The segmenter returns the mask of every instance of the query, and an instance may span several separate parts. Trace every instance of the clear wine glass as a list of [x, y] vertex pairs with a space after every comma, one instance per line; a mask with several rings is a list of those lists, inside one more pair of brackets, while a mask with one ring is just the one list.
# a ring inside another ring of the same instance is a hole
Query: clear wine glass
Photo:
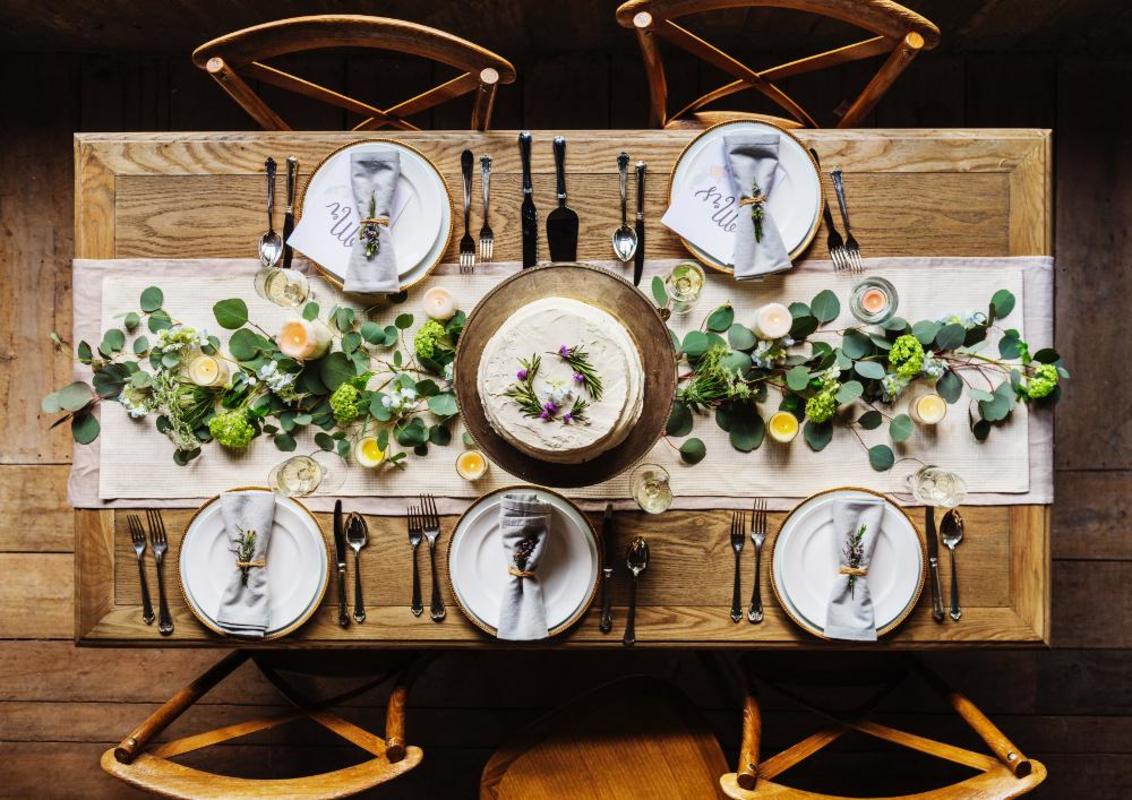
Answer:
[[305, 497], [316, 493], [331, 494], [337, 491], [342, 485], [345, 478], [346, 464], [342, 458], [335, 453], [320, 450], [308, 455], [295, 455], [276, 465], [269, 473], [268, 480], [270, 488], [276, 493], [289, 497]]
[[255, 291], [261, 297], [277, 305], [285, 307], [296, 307], [305, 302], [310, 296], [310, 288], [308, 279], [301, 271], [291, 268], [265, 267], [256, 274], [254, 282]]
[[673, 494], [670, 483], [670, 475], [663, 467], [655, 464], [641, 464], [633, 472], [631, 476], [631, 490], [634, 498], [641, 509], [651, 514], [660, 514], [669, 508], [673, 501]]
[[906, 477], [909, 489], [915, 499], [921, 504], [941, 508], [955, 508], [965, 500], [967, 493], [966, 484], [958, 474], [932, 465], [926, 465]]

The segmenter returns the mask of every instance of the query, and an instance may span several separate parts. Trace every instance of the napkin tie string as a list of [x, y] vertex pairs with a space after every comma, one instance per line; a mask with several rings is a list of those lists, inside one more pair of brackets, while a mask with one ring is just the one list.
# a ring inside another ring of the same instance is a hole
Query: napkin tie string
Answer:
[[839, 574], [857, 577], [857, 576], [866, 577], [868, 573], [868, 568], [848, 566], [844, 565], [839, 568]]
[[239, 568], [244, 568], [257, 567], [261, 568], [265, 567], [265, 557], [261, 557], [253, 561], [237, 560], [235, 565]]
[[535, 577], [535, 572], [530, 570], [524, 570], [512, 565], [508, 567], [508, 573], [513, 576], [523, 578], [531, 578]]
[[745, 196], [740, 198], [739, 203], [740, 206], [750, 206], [752, 205], [761, 206], [765, 204], [767, 200], [766, 195], [761, 192], [749, 197]]

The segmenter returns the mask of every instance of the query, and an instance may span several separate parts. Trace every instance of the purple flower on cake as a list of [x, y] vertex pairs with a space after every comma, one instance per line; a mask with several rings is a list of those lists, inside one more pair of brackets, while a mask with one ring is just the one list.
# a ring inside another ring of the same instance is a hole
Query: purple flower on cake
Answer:
[[527, 379], [529, 374], [528, 370], [524, 368], [517, 370], [516, 377], [518, 380], [523, 381]]
[[558, 355], [563, 358], [568, 358], [570, 354], [570, 348], [565, 345], [561, 345], [558, 351]]
[[585, 381], [585, 377], [582, 373], [575, 372], [573, 375], [573, 379], [575, 383], [582, 383]]
[[573, 412], [567, 412], [562, 418], [562, 422], [569, 425], [573, 420]]

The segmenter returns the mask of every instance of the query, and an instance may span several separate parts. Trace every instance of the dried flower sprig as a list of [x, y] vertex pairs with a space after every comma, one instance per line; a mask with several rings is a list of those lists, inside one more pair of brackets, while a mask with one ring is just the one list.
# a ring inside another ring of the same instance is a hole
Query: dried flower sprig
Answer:
[[240, 538], [237, 551], [237, 559], [240, 564], [241, 574], [241, 582], [243, 586], [247, 585], [250, 567], [249, 563], [253, 557], [257, 538], [257, 533], [254, 529], [244, 530], [237, 527], [237, 530], [240, 534]]
[[367, 259], [371, 259], [380, 252], [380, 243], [379, 222], [376, 218], [376, 209], [375, 196], [371, 195], [368, 211], [368, 218], [364, 220], [359, 230], [359, 238], [364, 244], [364, 252]]
[[590, 361], [589, 356], [580, 346], [569, 347], [563, 344], [557, 352], [558, 356], [567, 362], [574, 371], [574, 381], [581, 383], [595, 401], [600, 401], [603, 390], [602, 379]]
[[[867, 526], [862, 524], [858, 530], [850, 536], [846, 543], [845, 550], [846, 559], [850, 568], [860, 568], [864, 554], [863, 537], [866, 531]], [[854, 589], [857, 575], [849, 575], [848, 584], [851, 594], [851, 598], [854, 594]]]

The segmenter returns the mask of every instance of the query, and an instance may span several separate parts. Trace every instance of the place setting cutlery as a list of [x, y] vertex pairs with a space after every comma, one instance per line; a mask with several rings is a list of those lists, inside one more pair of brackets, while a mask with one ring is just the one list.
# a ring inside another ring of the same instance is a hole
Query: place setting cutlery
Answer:
[[151, 625], [155, 619], [144, 564], [144, 557], [147, 547], [147, 539], [139, 517], [135, 514], [127, 514], [127, 524], [138, 565], [143, 612], [143, 620], [146, 625]]
[[637, 190], [637, 206], [635, 223], [636, 247], [634, 254], [634, 285], [639, 287], [643, 272], [645, 253], [644, 193], [645, 189], [645, 175], [647, 167], [645, 161], [637, 161], [636, 166]]
[[849, 219], [842, 172], [840, 168], [834, 168], [830, 173], [837, 198], [840, 212], [846, 231], [845, 250], [847, 257], [848, 269], [854, 273], [863, 273], [863, 265], [861, 259], [859, 245], [852, 232]]
[[730, 615], [732, 622], [739, 623], [743, 618], [740, 595], [740, 577], [741, 553], [743, 549], [746, 535], [746, 523], [744, 511], [733, 511], [730, 532], [730, 544], [734, 554], [734, 574], [732, 600]]
[[628, 168], [630, 161], [629, 153], [623, 151], [617, 156], [621, 217], [621, 224], [613, 233], [611, 238], [613, 251], [617, 259], [625, 265], [633, 259], [638, 245], [638, 241], [636, 231], [628, 225], [627, 216], [628, 184]]
[[599, 628], [604, 633], [610, 632], [612, 628], [612, 614], [611, 607], [612, 601], [611, 588], [613, 569], [613, 565], [616, 559], [616, 552], [613, 534], [613, 508], [612, 503], [607, 503], [603, 517], [602, 532], [602, 538], [605, 556], [602, 570], [601, 595], [601, 612]]
[[[164, 576], [164, 558], [168, 548], [166, 529], [160, 512], [149, 508], [146, 512], [146, 518], [149, 534], [149, 540], [156, 566], [159, 599], [158, 626], [159, 633], [163, 636], [170, 636], [174, 631], [174, 625], [168, 604]], [[129, 515], [134, 518], [130, 525], [140, 531], [141, 524], [136, 515]], [[143, 614], [148, 592], [143, 580]], [[150, 605], [149, 615], [152, 622], [152, 609]], [[135, 542], [135, 553], [138, 546]]]
[[479, 257], [485, 264], [491, 262], [493, 258], [494, 240], [494, 235], [489, 223], [489, 209], [491, 169], [493, 161], [490, 155], [485, 154], [480, 156], [482, 200], [483, 204], [483, 221], [479, 235]]
[[459, 244], [459, 269], [462, 274], [468, 274], [474, 272], [476, 260], [476, 244], [470, 232], [470, 219], [472, 184], [472, 174], [474, 157], [471, 150], [465, 148], [461, 155], [461, 169], [463, 198], [464, 233]]
[[518, 138], [522, 167], [522, 188], [523, 198], [521, 206], [521, 223], [522, 267], [527, 268], [536, 266], [538, 261], [538, 223], [537, 212], [533, 198], [533, 188], [531, 172], [531, 134], [525, 131], [520, 133]]
[[273, 223], [277, 166], [274, 158], [268, 157], [265, 162], [266, 188], [267, 230], [262, 236], [259, 243], [259, 255], [263, 267], [274, 267], [279, 261], [283, 253], [283, 240], [279, 233], [274, 230]]
[[416, 616], [420, 616], [423, 612], [417, 557], [417, 552], [423, 539], [428, 545], [431, 577], [430, 618], [435, 622], [439, 622], [446, 618], [446, 609], [442, 599], [436, 566], [436, 547], [440, 532], [440, 522], [435, 500], [431, 495], [421, 495], [419, 505], [409, 507], [407, 518], [409, 541], [412, 552], [412, 594], [411, 611]]
[[635, 624], [638, 582], [640, 574], [646, 570], [649, 560], [649, 549], [645, 538], [637, 536], [630, 544], [626, 554], [626, 565], [632, 577], [630, 588], [630, 600], [627, 615], [626, 627], [623, 637], [623, 644], [630, 647], [636, 643]]
[[342, 500], [336, 500], [333, 514], [333, 532], [335, 547], [335, 558], [337, 571], [338, 615], [338, 624], [343, 628], [348, 627], [350, 622], [347, 600], [346, 575], [346, 555], [347, 543], [342, 503]]
[[[844, 241], [840, 233], [836, 228], [828, 200], [823, 197], [822, 216], [828, 232], [827, 239], [827, 249], [834, 266], [834, 271], [843, 271], [849, 268], [848, 254], [845, 249]], [[809, 148], [809, 151], [820, 170], [820, 160], [815, 148]]]
[[577, 257], [577, 244], [579, 229], [579, 219], [577, 213], [567, 205], [567, 194], [565, 172], [566, 141], [564, 137], [558, 136], [553, 139], [553, 148], [556, 176], [556, 187], [557, 207], [550, 212], [547, 219], [547, 238], [551, 262], [575, 262]]
[[298, 166], [297, 158], [292, 155], [286, 158], [287, 167], [286, 180], [286, 202], [282, 238], [283, 244], [282, 267], [286, 269], [291, 268], [293, 256], [293, 249], [287, 242], [294, 229], [294, 206]]
[[934, 507], [928, 504], [925, 508], [925, 533], [930, 575], [930, 589], [932, 608], [932, 617], [938, 623], [944, 621], [944, 613], [941, 596], [941, 587], [939, 571], [939, 544], [936, 527]]
[[761, 555], [767, 534], [767, 504], [765, 498], [758, 498], [753, 501], [750, 537], [755, 550], [754, 581], [750, 603], [747, 614], [748, 621], [753, 624], [762, 623], [764, 616], [761, 594]]
[[406, 518], [407, 524], [408, 538], [412, 555], [412, 597], [410, 609], [414, 616], [420, 616], [423, 611], [417, 555], [423, 536], [423, 523], [422, 518], [416, 506], [409, 506]]
[[962, 615], [959, 598], [955, 553], [957, 546], [961, 543], [964, 533], [964, 524], [962, 516], [957, 509], [951, 509], [945, 514], [940, 527], [940, 538], [944, 545], [948, 548], [950, 556], [950, 571], [951, 575], [949, 616], [953, 621], [958, 622]]
[[347, 519], [346, 528], [346, 535], [347, 541], [355, 556], [355, 592], [353, 617], [356, 623], [363, 623], [366, 618], [365, 606], [363, 598], [360, 555], [362, 549], [368, 545], [368, 526], [361, 514], [351, 513]]

